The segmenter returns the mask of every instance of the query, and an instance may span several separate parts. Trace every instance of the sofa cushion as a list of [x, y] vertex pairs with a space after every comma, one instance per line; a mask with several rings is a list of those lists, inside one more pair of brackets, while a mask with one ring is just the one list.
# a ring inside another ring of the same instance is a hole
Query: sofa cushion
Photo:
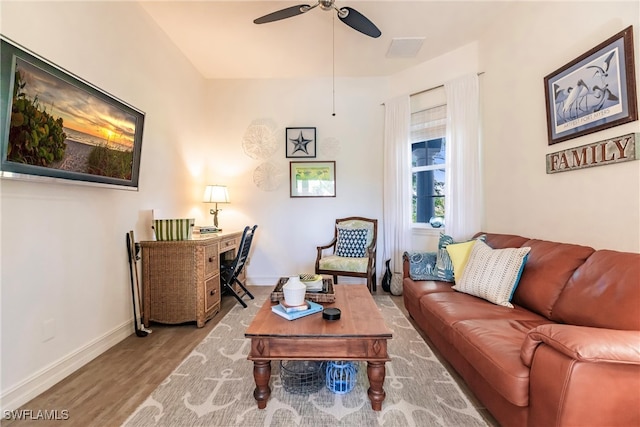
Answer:
[[551, 318], [558, 322], [576, 325], [628, 330], [640, 330], [640, 254], [605, 250], [597, 250], [575, 272], [566, 285], [553, 308]]
[[510, 301], [520, 278], [530, 250], [528, 247], [518, 248], [493, 249], [479, 240], [473, 247], [463, 275], [452, 289], [480, 297], [496, 304], [512, 308]]
[[450, 341], [451, 339], [452, 326], [459, 321], [474, 319], [503, 319], [545, 321], [543, 317], [517, 306], [513, 308], [492, 304], [483, 299], [459, 292], [436, 292], [423, 295], [420, 299], [420, 310], [423, 315], [436, 330]]
[[532, 239], [522, 245], [531, 248], [528, 259], [519, 284], [513, 297], [513, 303], [520, 305], [548, 318], [551, 318], [551, 310], [567, 282], [577, 268], [593, 253], [594, 249], [590, 247]]
[[470, 320], [457, 322], [454, 326], [455, 333], [452, 343], [458, 351], [502, 397], [517, 406], [527, 406], [529, 402], [529, 367], [525, 366], [520, 357], [521, 348], [528, 332], [534, 327], [551, 322], [546, 319], [536, 320]]
[[417, 301], [425, 294], [437, 292], [454, 292], [450, 282], [434, 281], [431, 280], [427, 281], [416, 281], [406, 278], [403, 281], [403, 295], [407, 298]]

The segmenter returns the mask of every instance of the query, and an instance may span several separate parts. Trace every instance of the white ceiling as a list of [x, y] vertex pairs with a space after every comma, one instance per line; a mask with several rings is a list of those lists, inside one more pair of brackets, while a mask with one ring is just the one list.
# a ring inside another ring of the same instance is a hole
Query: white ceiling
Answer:
[[[432, 1], [394, 1], [336, 0], [336, 5], [352, 7], [372, 21], [382, 31], [382, 36], [375, 39], [357, 32], [340, 21], [334, 11], [323, 11], [319, 7], [299, 16], [260, 25], [253, 24], [254, 19], [274, 11], [299, 4], [315, 5], [315, 0], [271, 1], [141, 1], [141, 6], [155, 21], [205, 78], [279, 78], [328, 77], [333, 74], [333, 39], [335, 33], [335, 76], [386, 76], [443, 54], [478, 39], [486, 27], [492, 25], [499, 14], [513, 3], [508, 1]], [[426, 37], [422, 47], [414, 58], [388, 58], [386, 54], [392, 38]]]

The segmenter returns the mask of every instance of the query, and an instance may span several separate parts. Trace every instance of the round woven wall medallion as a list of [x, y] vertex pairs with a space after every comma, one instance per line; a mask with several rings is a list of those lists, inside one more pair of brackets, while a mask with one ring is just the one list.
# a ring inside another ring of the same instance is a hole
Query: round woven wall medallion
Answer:
[[337, 156], [340, 151], [340, 142], [337, 138], [333, 137], [328, 137], [322, 139], [319, 144], [318, 148], [319, 154], [322, 158], [333, 158], [337, 157]]
[[264, 191], [276, 191], [284, 182], [288, 172], [285, 168], [280, 166], [277, 164], [269, 162], [265, 162], [260, 165], [254, 170], [253, 179], [254, 184], [260, 189]]
[[276, 126], [274, 122], [270, 120], [254, 120], [245, 132], [242, 145], [246, 155], [254, 159], [261, 160], [269, 158], [276, 152], [277, 148], [275, 133]]

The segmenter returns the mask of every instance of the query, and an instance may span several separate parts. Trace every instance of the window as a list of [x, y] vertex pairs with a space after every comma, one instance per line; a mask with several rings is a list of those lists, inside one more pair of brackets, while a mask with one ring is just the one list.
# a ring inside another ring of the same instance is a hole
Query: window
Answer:
[[431, 217], [440, 217], [444, 220], [445, 210], [444, 202], [445, 188], [446, 106], [439, 106], [412, 113], [410, 137], [412, 160], [412, 223], [417, 224], [429, 224]]

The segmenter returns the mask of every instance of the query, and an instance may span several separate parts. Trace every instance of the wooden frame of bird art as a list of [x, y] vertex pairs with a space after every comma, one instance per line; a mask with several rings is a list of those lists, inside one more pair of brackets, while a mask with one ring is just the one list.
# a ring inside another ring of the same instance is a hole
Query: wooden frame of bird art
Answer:
[[588, 134], [638, 119], [635, 80], [633, 28], [629, 26], [574, 60], [555, 71], [544, 78], [548, 136], [549, 145]]
[[287, 127], [286, 130], [285, 140], [286, 148], [286, 158], [316, 158], [316, 127]]

